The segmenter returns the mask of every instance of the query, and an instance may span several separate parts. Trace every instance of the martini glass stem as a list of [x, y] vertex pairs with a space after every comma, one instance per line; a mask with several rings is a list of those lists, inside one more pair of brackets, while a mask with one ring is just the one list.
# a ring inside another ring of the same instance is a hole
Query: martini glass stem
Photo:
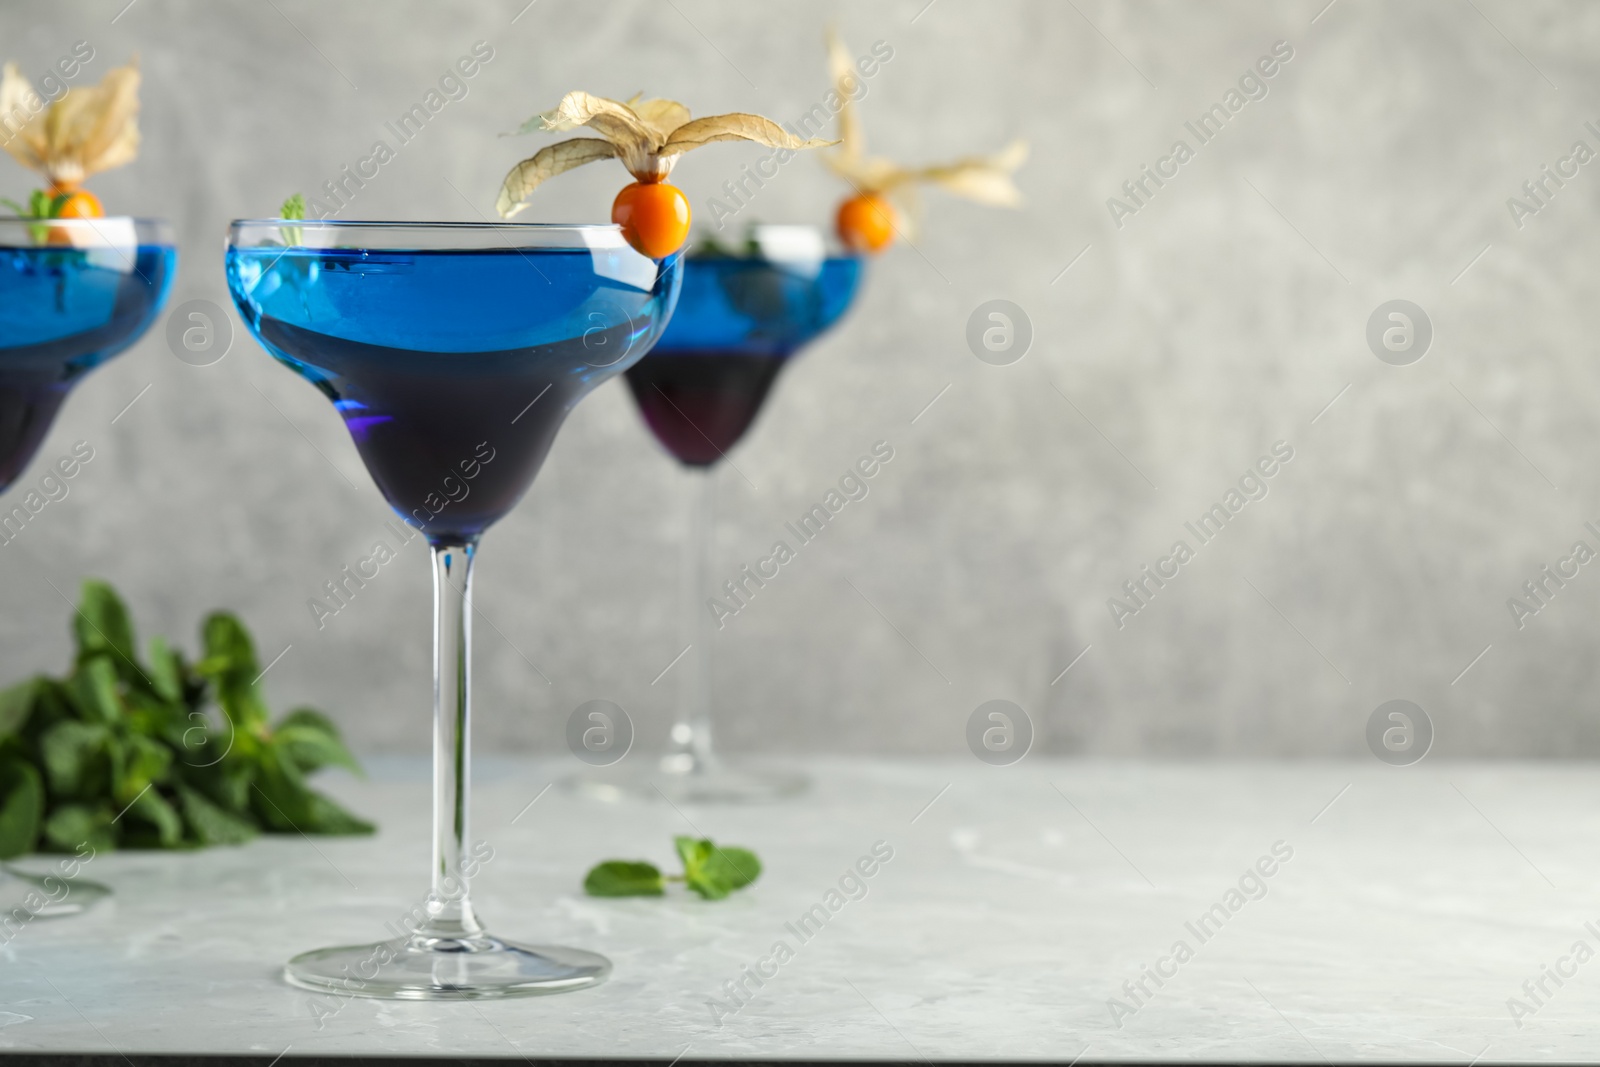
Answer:
[[470, 678], [472, 599], [471, 582], [476, 546], [475, 542], [432, 544], [434, 583], [434, 829], [428, 921], [418, 932], [423, 938], [471, 938], [484, 932], [473, 910], [463, 863], [469, 835], [470, 752]]
[[710, 709], [712, 627], [705, 600], [708, 595], [711, 553], [713, 549], [716, 506], [715, 466], [688, 467], [691, 484], [688, 500], [688, 523], [683, 549], [683, 640], [688, 647], [683, 675], [680, 680], [678, 716], [671, 734], [673, 763], [681, 767], [686, 763], [690, 773], [700, 774], [708, 771], [713, 760]]

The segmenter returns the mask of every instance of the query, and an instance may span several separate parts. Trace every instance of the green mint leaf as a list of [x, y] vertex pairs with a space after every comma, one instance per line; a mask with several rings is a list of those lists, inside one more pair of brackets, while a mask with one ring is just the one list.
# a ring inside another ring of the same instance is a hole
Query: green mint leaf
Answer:
[[307, 818], [303, 831], [308, 834], [335, 835], [369, 835], [376, 831], [375, 825], [351, 813], [330, 798], [314, 791], [307, 790], [306, 810]]
[[29, 217], [41, 219], [51, 217], [52, 199], [45, 190], [35, 189], [30, 196], [30, 206]]
[[711, 862], [716, 847], [709, 839], [697, 839], [685, 836], [679, 836], [674, 839], [675, 848], [684, 866], [684, 879], [686, 887], [708, 900], [724, 899], [732, 889]]
[[761, 866], [753, 852], [738, 847], [722, 848], [709, 839], [697, 839], [679, 835], [674, 840], [675, 847], [684, 865], [684, 879], [686, 887], [708, 900], [724, 899], [733, 891], [749, 884], [760, 874]]
[[220, 764], [230, 752], [230, 728], [213, 729], [210, 717], [199, 711], [189, 711], [181, 709], [182, 717], [165, 736], [179, 758], [181, 776], [192, 782], [208, 782]]
[[306, 832], [303, 826], [309, 819], [308, 791], [295, 767], [285, 762], [281, 753], [271, 748], [262, 748], [257, 757], [255, 778], [250, 784], [249, 805], [258, 822], [268, 831], [285, 832]]
[[173, 758], [171, 750], [156, 740], [139, 734], [130, 734], [123, 745], [124, 758], [119, 767], [113, 790], [117, 797], [125, 803], [131, 803], [134, 796], [145, 790], [148, 786], [165, 781]]
[[326, 766], [343, 766], [359, 776], [363, 774], [361, 767], [345, 746], [337, 728], [326, 716], [311, 708], [298, 708], [283, 718], [273, 730], [273, 742], [291, 759], [302, 774], [310, 773]]
[[674, 836], [674, 847], [684, 867], [686, 878], [698, 873], [714, 847], [709, 839], [699, 839], [682, 835]]
[[[177, 847], [183, 839], [183, 821], [178, 812], [166, 798], [154, 788], [144, 788], [127, 807], [124, 818], [129, 843], [137, 846], [170, 848]], [[141, 832], [141, 823], [155, 830], [153, 837], [149, 832]]]
[[693, 877], [686, 876], [686, 887], [707, 900], [718, 900], [725, 899], [731, 893], [731, 888], [721, 881], [704, 873], [700, 873]]
[[202, 846], [241, 844], [256, 837], [258, 832], [254, 824], [227, 811], [212, 802], [198, 790], [182, 785], [176, 787], [180, 810], [193, 838]]
[[584, 880], [584, 891], [592, 897], [660, 896], [664, 894], [664, 879], [661, 872], [651, 863], [640, 861], [608, 861], [599, 864], [589, 871]]
[[72, 620], [80, 658], [108, 651], [118, 674], [131, 681], [143, 681], [144, 675], [136, 663], [136, 646], [131, 619], [124, 603], [108, 584], [92, 579], [84, 581], [77, 612]]
[[0, 692], [0, 739], [20, 733], [28, 723], [38, 702], [41, 687], [39, 679], [30, 679]]
[[196, 671], [212, 678], [216, 684], [218, 702], [234, 727], [238, 730], [253, 733], [267, 724], [268, 711], [255, 683], [260, 673], [252, 640], [244, 625], [230, 613], [217, 612], [206, 618], [202, 631], [206, 657], [195, 667]]
[[280, 832], [339, 835], [366, 834], [375, 831], [373, 825], [349, 813], [332, 800], [307, 788], [299, 772], [280, 750], [274, 747], [260, 749], [256, 779], [252, 784], [251, 807], [261, 822], [269, 829]]
[[38, 686], [35, 708], [29, 726], [30, 733], [37, 733], [50, 724], [61, 721], [82, 718], [77, 711], [69, 686], [66, 681], [39, 675], [35, 680]]
[[740, 889], [756, 880], [761, 873], [762, 867], [759, 858], [750, 850], [734, 846], [716, 846], [705, 866], [706, 875], [726, 886], [730, 891]]
[[185, 670], [181, 656], [167, 644], [163, 637], [157, 636], [150, 641], [149, 654], [150, 668], [148, 674], [151, 685], [157, 696], [172, 704], [183, 703]]
[[15, 756], [0, 757], [0, 799], [0, 861], [34, 851], [38, 840], [45, 806], [45, 793], [38, 771], [22, 758]]
[[[288, 220], [301, 220], [305, 219], [306, 205], [303, 196], [297, 192], [285, 200], [281, 208], [281, 218]], [[303, 226], [285, 226], [280, 228], [283, 243], [288, 246], [303, 245]]]
[[213, 747], [196, 747], [189, 749], [192, 755], [178, 765], [184, 783], [229, 814], [245, 819], [254, 826], [259, 824], [252, 814], [251, 800], [256, 772], [256, 764], [233, 756], [221, 757], [221, 753], [228, 747], [226, 734], [214, 736], [210, 743]]
[[243, 673], [253, 677], [258, 668], [253, 642], [248, 631], [238, 618], [228, 612], [214, 612], [206, 618], [201, 629], [206, 658], [203, 662], [210, 664], [213, 671], [223, 673]]
[[84, 843], [99, 851], [110, 850], [115, 847], [113, 820], [115, 815], [106, 805], [94, 806], [84, 804], [68, 804], [55, 807], [44, 825], [44, 841], [57, 851], [75, 851]]
[[122, 704], [117, 691], [118, 679], [116, 669], [105, 655], [96, 655], [81, 662], [71, 677], [68, 693], [80, 716], [85, 720], [110, 724], [119, 721], [122, 716]]
[[[68, 719], [57, 723], [39, 738], [39, 749], [52, 793], [68, 797], [81, 795], [91, 774], [92, 767], [105, 752], [110, 735], [109, 728], [102, 724]], [[98, 777], [104, 782], [104, 771]]]

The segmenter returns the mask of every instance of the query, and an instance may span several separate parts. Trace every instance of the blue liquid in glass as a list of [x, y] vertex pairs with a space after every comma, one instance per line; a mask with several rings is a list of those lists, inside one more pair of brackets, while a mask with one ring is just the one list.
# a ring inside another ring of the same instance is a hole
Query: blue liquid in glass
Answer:
[[654, 350], [626, 372], [630, 387], [648, 427], [673, 456], [689, 466], [710, 466], [737, 443], [751, 426], [778, 374], [791, 355], [836, 322], [853, 301], [861, 276], [861, 260], [842, 257], [826, 258], [815, 271], [756, 258], [692, 257], [685, 260], [683, 288], [676, 311]]
[[338, 408], [372, 477], [392, 507], [436, 543], [469, 541], [513, 508], [534, 479], [567, 412], [592, 388], [628, 367], [650, 348], [672, 307], [680, 277], [676, 258], [659, 265], [627, 249], [558, 249], [386, 250], [237, 247], [227, 250], [227, 275], [232, 295], [250, 329], [270, 353], [320, 388]]
[[166, 245], [90, 248], [42, 245], [0, 248], [0, 492], [15, 481], [37, 450], [73, 383], [89, 370], [127, 348], [145, 332], [164, 304], [176, 267], [177, 249]]

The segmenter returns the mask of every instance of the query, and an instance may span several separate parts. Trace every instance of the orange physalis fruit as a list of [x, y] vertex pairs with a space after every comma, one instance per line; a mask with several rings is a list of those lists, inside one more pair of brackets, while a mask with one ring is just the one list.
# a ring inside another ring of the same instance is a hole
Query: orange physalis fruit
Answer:
[[894, 209], [887, 199], [877, 194], [865, 193], [848, 199], [841, 203], [836, 216], [836, 228], [840, 239], [847, 249], [856, 253], [876, 253], [889, 244], [894, 234]]
[[93, 193], [82, 189], [70, 189], [53, 185], [48, 192], [52, 199], [59, 201], [54, 208], [53, 218], [104, 218], [104, 211], [100, 201]]
[[691, 212], [687, 197], [680, 189], [666, 182], [635, 182], [624, 187], [615, 199], [612, 209], [612, 221], [622, 227], [623, 235], [636, 250], [652, 259], [664, 258], [682, 247], [687, 238], [690, 226]]

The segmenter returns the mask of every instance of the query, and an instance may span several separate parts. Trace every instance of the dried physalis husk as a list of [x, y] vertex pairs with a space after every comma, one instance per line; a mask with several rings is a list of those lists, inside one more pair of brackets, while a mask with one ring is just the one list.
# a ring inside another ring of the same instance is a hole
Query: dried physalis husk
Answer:
[[937, 185], [949, 192], [991, 206], [1015, 207], [1021, 205], [1021, 194], [1010, 177], [1026, 160], [1030, 150], [1025, 140], [1017, 139], [999, 152], [989, 156], [964, 157], [949, 164], [932, 166], [903, 172], [885, 190], [892, 193], [895, 185], [903, 183], [925, 182]]
[[907, 222], [916, 215], [915, 185], [924, 183], [936, 185], [951, 193], [988, 205], [1013, 207], [1021, 204], [1021, 194], [1010, 177], [1027, 160], [1028, 144], [1019, 138], [994, 155], [964, 157], [947, 164], [908, 169], [885, 159], [866, 156], [865, 139], [854, 103], [859, 91], [860, 77], [847, 49], [830, 30], [827, 43], [831, 76], [841, 105], [838, 113], [840, 141], [837, 150], [821, 155], [825, 164], [863, 195], [889, 195], [907, 209], [902, 215]]
[[829, 28], [826, 39], [831, 80], [840, 105], [837, 116], [840, 145], [832, 157], [862, 160], [865, 155], [865, 137], [854, 106], [860, 81], [860, 75], [847, 49], [835, 33]]
[[543, 148], [532, 157], [517, 164], [506, 177], [498, 195], [496, 207], [500, 216], [508, 218], [522, 209], [524, 202], [534, 189], [548, 179], [573, 168], [601, 159], [618, 157], [618, 148], [611, 141], [589, 138], [577, 138]]
[[[88, 176], [133, 161], [140, 142], [137, 120], [140, 75], [136, 62], [109, 71], [98, 85], [75, 88], [47, 105], [14, 63], [7, 63], [0, 78], [0, 114], [11, 133], [4, 146], [19, 163], [44, 175], [54, 189], [73, 189]], [[27, 116], [20, 128], [11, 128], [19, 116]]]
[[633, 98], [623, 103], [576, 90], [565, 95], [557, 106], [525, 122], [518, 132], [541, 130], [558, 133], [586, 127], [600, 137], [571, 139], [547, 147], [515, 166], [503, 182], [496, 205], [501, 217], [511, 217], [523, 208], [534, 189], [553, 176], [599, 159], [618, 158], [638, 182], [660, 182], [668, 176], [681, 154], [717, 141], [739, 140], [790, 150], [817, 148], [836, 143], [820, 139], [800, 139], [767, 118], [739, 112], [691, 120], [689, 108], [673, 100]]

